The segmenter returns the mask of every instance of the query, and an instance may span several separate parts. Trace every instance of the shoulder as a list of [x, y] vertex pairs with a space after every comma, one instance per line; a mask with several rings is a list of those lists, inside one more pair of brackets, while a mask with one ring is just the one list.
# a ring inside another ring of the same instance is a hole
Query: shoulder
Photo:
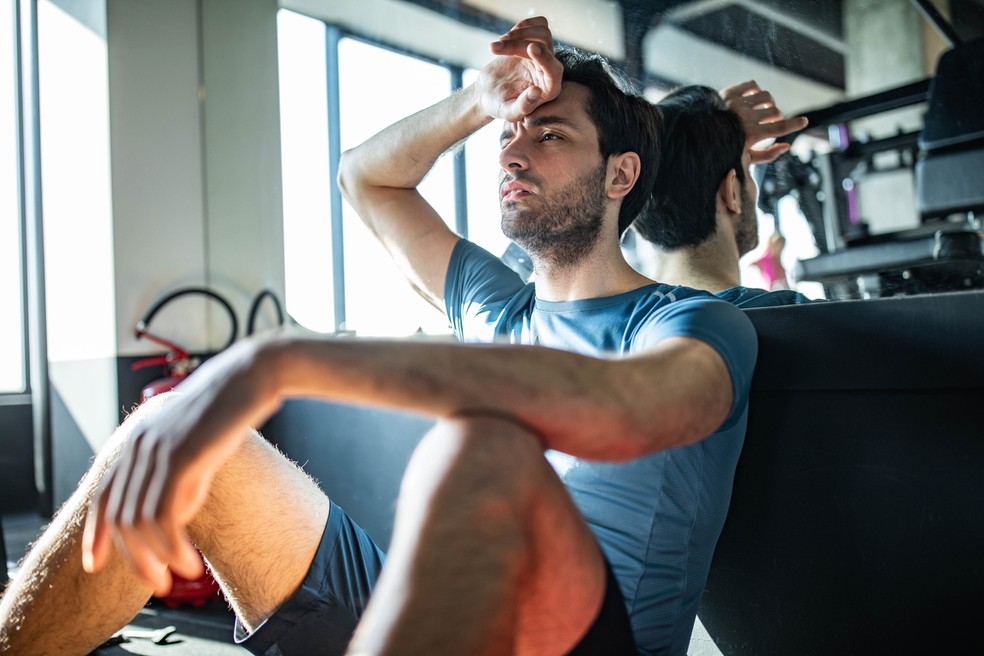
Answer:
[[707, 292], [684, 287], [672, 287], [661, 285], [652, 291], [657, 300], [639, 325], [639, 339], [636, 348], [647, 348], [668, 337], [689, 337], [705, 341], [720, 351], [750, 351], [754, 354], [757, 348], [757, 342], [751, 322], [737, 307]]
[[525, 283], [522, 277], [491, 253], [471, 242], [461, 239], [453, 250], [445, 282], [445, 310], [455, 334], [464, 341], [490, 341], [497, 336], [511, 333], [524, 324], [523, 318], [528, 315], [534, 295], [532, 284]]
[[[758, 340], [753, 324], [744, 312], [734, 305], [706, 292], [699, 292], [685, 288], [674, 288], [672, 294], [673, 300], [653, 312], [651, 318], [639, 332], [638, 338], [633, 345], [633, 350], [637, 352], [656, 346], [662, 340], [673, 337], [684, 337], [699, 341], [708, 346], [720, 357], [727, 369], [731, 380], [734, 400], [729, 416], [729, 422], [740, 415], [746, 404], [758, 353]], [[666, 293], [668, 299], [672, 293]]]
[[715, 294], [717, 298], [742, 308], [752, 308], [804, 304], [818, 302], [792, 290], [783, 290], [769, 291], [762, 289], [737, 286], [720, 291]]
[[460, 239], [452, 251], [445, 283], [445, 299], [475, 300], [467, 297], [477, 294], [510, 295], [524, 287], [525, 283], [521, 276], [508, 266], [499, 258], [477, 245], [465, 239]]

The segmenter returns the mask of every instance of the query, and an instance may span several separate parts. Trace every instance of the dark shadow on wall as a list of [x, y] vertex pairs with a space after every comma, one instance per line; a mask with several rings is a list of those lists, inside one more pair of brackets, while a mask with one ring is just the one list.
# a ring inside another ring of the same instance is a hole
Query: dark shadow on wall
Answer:
[[[308, 400], [287, 400], [279, 412], [260, 429], [262, 434], [318, 481], [328, 496], [350, 514], [384, 549], [389, 543], [400, 481], [407, 462], [419, 439], [433, 425], [433, 421], [410, 414]], [[117, 362], [120, 422], [139, 401], [141, 388], [163, 377], [161, 366], [132, 371], [132, 364], [143, 357], [120, 357]], [[196, 354], [202, 361], [215, 354]]]
[[264, 436], [300, 465], [319, 482], [326, 494], [369, 533], [381, 548], [386, 549], [390, 541], [396, 501], [403, 472], [413, 450], [421, 438], [433, 424], [432, 420], [410, 414], [334, 404], [310, 400], [290, 400], [261, 430]]
[[51, 454], [52, 462], [52, 486], [55, 511], [70, 496], [91, 464], [94, 452], [82, 431], [55, 385], [49, 385], [52, 440]]
[[37, 497], [34, 479], [34, 458], [32, 409], [29, 403], [14, 405], [0, 405], [0, 513], [31, 511], [37, 508]]

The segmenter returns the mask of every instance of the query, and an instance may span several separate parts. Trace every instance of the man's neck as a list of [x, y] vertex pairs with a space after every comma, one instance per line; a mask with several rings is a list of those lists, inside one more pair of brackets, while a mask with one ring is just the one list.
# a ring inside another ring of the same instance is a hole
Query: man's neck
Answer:
[[616, 241], [613, 245], [600, 243], [589, 253], [576, 263], [565, 265], [559, 265], [533, 256], [537, 298], [547, 301], [566, 301], [613, 296], [639, 288], [653, 281], [634, 270], [625, 260]]
[[652, 275], [659, 282], [705, 290], [714, 293], [740, 284], [739, 255], [732, 237], [720, 229], [710, 239], [695, 247], [687, 247], [669, 251], [659, 250]]

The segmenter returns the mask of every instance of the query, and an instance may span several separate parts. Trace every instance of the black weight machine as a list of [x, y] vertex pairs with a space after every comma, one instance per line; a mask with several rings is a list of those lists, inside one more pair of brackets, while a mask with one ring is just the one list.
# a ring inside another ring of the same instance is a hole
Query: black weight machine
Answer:
[[[778, 202], [788, 194], [796, 198], [820, 254], [797, 263], [794, 271], [795, 279], [822, 283], [829, 298], [867, 298], [984, 288], [984, 234], [981, 230], [984, 202], [984, 38], [965, 43], [927, 0], [914, 0], [925, 16], [953, 47], [941, 57], [934, 77], [876, 94], [804, 113], [810, 120], [809, 132], [826, 131], [835, 149], [827, 154], [813, 154], [806, 163], [790, 153], [759, 171], [759, 207], [765, 212], [778, 217]], [[919, 226], [912, 229], [872, 235], [858, 212], [856, 186], [865, 176], [899, 168], [913, 171]], [[872, 141], [850, 140], [847, 126], [853, 120], [927, 102], [923, 129]], [[879, 154], [896, 152], [887, 168]], [[783, 139], [791, 143], [799, 133]]]

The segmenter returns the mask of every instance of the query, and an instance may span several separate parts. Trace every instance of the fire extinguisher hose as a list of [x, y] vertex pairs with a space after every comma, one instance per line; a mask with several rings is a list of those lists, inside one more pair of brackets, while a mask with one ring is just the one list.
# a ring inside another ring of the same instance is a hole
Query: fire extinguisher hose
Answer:
[[203, 295], [213, 299], [221, 305], [227, 313], [231, 324], [231, 328], [229, 340], [222, 348], [223, 350], [229, 347], [236, 341], [238, 334], [238, 321], [234, 310], [229, 302], [219, 294], [205, 287], [186, 287], [174, 291], [166, 295], [154, 303], [145, 313], [135, 327], [135, 334], [138, 339], [144, 336], [152, 319], [163, 307], [176, 298], [189, 295]]

